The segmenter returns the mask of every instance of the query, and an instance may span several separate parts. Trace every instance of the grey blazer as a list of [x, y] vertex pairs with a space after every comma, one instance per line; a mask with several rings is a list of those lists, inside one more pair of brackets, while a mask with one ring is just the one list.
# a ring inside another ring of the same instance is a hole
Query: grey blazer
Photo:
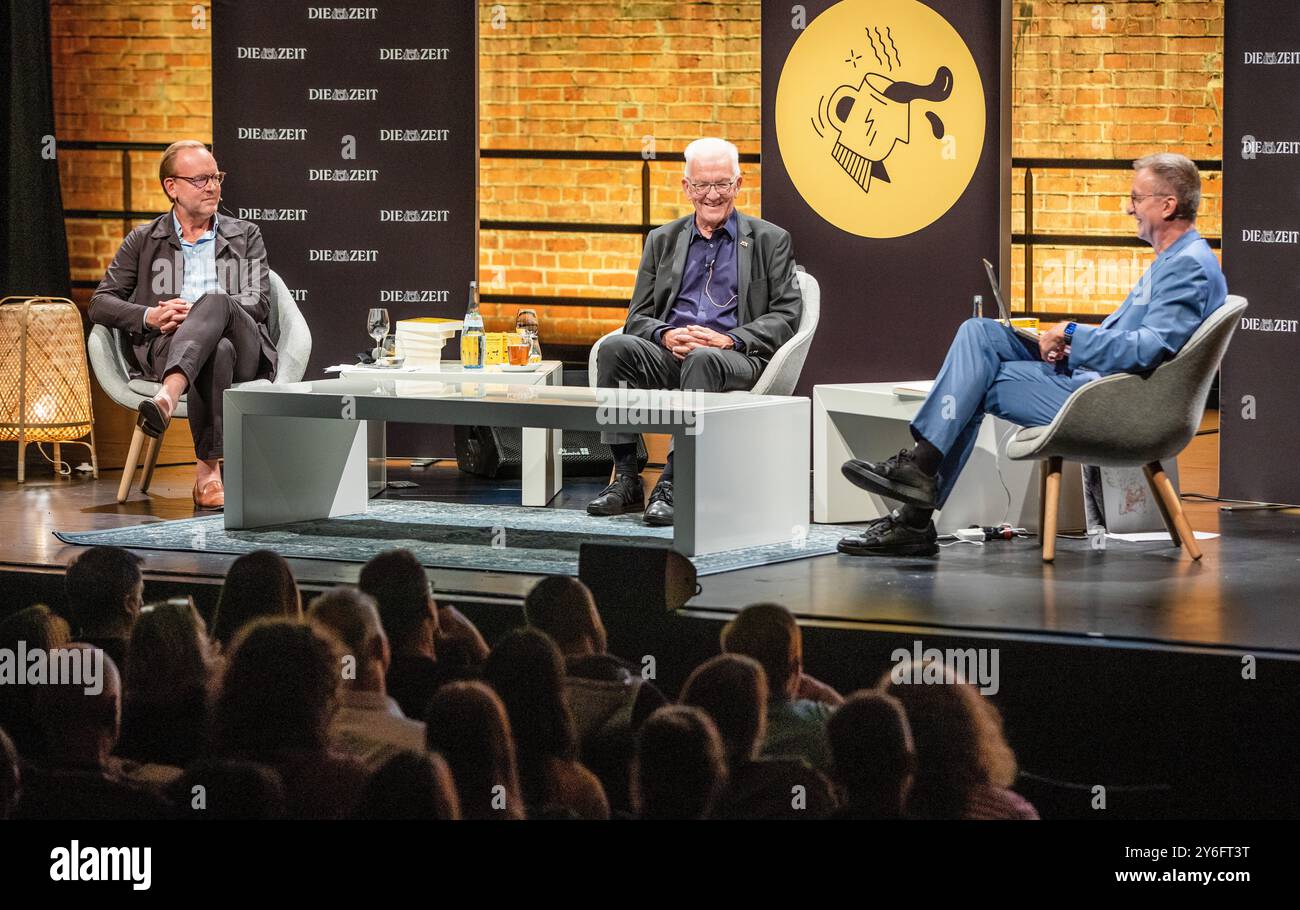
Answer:
[[[737, 211], [738, 233], [738, 325], [733, 333], [745, 343], [745, 353], [767, 360], [796, 333], [802, 314], [802, 299], [795, 277], [795, 264], [789, 232], [773, 224]], [[694, 212], [649, 232], [623, 331], [654, 342], [654, 331], [664, 326], [679, 293]]]
[[[92, 322], [120, 330], [128, 336], [139, 374], [152, 373], [155, 365], [148, 362], [150, 345], [160, 332], [144, 325], [145, 310], [180, 295], [184, 279], [184, 259], [169, 211], [147, 224], [133, 229], [124, 240], [92, 298], [88, 314]], [[269, 270], [260, 229], [253, 223], [221, 213], [216, 238], [217, 275], [221, 289], [235, 299], [258, 325], [261, 342], [261, 361], [257, 372], [258, 378], [273, 379], [277, 361], [276, 350], [266, 325], [270, 312]]]

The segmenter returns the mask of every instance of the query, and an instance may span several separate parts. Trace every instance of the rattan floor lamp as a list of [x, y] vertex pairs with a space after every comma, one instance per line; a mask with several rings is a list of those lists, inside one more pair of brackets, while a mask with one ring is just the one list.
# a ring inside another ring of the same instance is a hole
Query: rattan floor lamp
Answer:
[[53, 443], [53, 463], [59, 472], [62, 442], [86, 445], [90, 452], [93, 476], [98, 477], [97, 457], [94, 442], [92, 403], [82, 319], [78, 306], [66, 298], [40, 297], [7, 297], [0, 301], [0, 441], [18, 442], [17, 482], [25, 482], [25, 449], [30, 443]]

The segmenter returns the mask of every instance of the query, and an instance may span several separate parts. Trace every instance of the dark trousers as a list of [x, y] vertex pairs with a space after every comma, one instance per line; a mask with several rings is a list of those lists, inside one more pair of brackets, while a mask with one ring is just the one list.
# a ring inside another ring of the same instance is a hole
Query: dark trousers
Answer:
[[[710, 392], [748, 390], [755, 384], [766, 364], [764, 360], [732, 350], [713, 348], [697, 348], [680, 361], [664, 347], [639, 337], [622, 334], [610, 337], [601, 344], [597, 360], [597, 385], [602, 388], [625, 387], [639, 389], [677, 389]], [[601, 441], [607, 444], [635, 443], [637, 434], [602, 432]]]
[[188, 379], [187, 412], [197, 458], [208, 462], [223, 455], [223, 392], [234, 383], [249, 381], [256, 377], [261, 357], [260, 338], [257, 323], [235, 300], [224, 292], [204, 294], [193, 304], [184, 322], [172, 333], [158, 335], [151, 341], [146, 369], [157, 382], [179, 369]]

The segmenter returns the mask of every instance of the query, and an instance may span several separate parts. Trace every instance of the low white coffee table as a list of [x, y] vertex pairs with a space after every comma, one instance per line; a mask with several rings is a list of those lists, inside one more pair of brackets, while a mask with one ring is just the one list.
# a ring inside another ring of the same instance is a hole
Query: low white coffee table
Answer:
[[423, 377], [365, 375], [225, 392], [225, 527], [237, 529], [366, 512], [368, 425], [374, 421], [524, 427], [524, 467], [543, 487], [539, 502], [530, 503], [526, 485], [524, 505], [548, 503], [562, 485], [561, 435], [564, 430], [664, 433], [674, 436], [674, 547], [684, 554], [694, 555], [750, 546], [786, 543], [798, 547], [805, 538], [808, 518], [809, 432], [810, 401], [806, 398], [669, 391], [639, 392], [502, 382], [495, 376], [455, 382]]

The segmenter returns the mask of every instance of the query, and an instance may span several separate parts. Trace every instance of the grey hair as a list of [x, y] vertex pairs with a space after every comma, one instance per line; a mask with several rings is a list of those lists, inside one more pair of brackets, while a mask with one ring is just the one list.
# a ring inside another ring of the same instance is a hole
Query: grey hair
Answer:
[[1150, 170], [1178, 202], [1173, 217], [1195, 222], [1201, 199], [1201, 178], [1196, 165], [1188, 158], [1178, 153], [1160, 152], [1137, 159], [1133, 164], [1134, 171]]
[[716, 156], [724, 154], [730, 159], [732, 166], [732, 178], [740, 176], [739, 155], [737, 147], [729, 141], [714, 137], [705, 137], [691, 142], [686, 148], [684, 154], [685, 159], [684, 174], [689, 178], [691, 164], [699, 158]]

